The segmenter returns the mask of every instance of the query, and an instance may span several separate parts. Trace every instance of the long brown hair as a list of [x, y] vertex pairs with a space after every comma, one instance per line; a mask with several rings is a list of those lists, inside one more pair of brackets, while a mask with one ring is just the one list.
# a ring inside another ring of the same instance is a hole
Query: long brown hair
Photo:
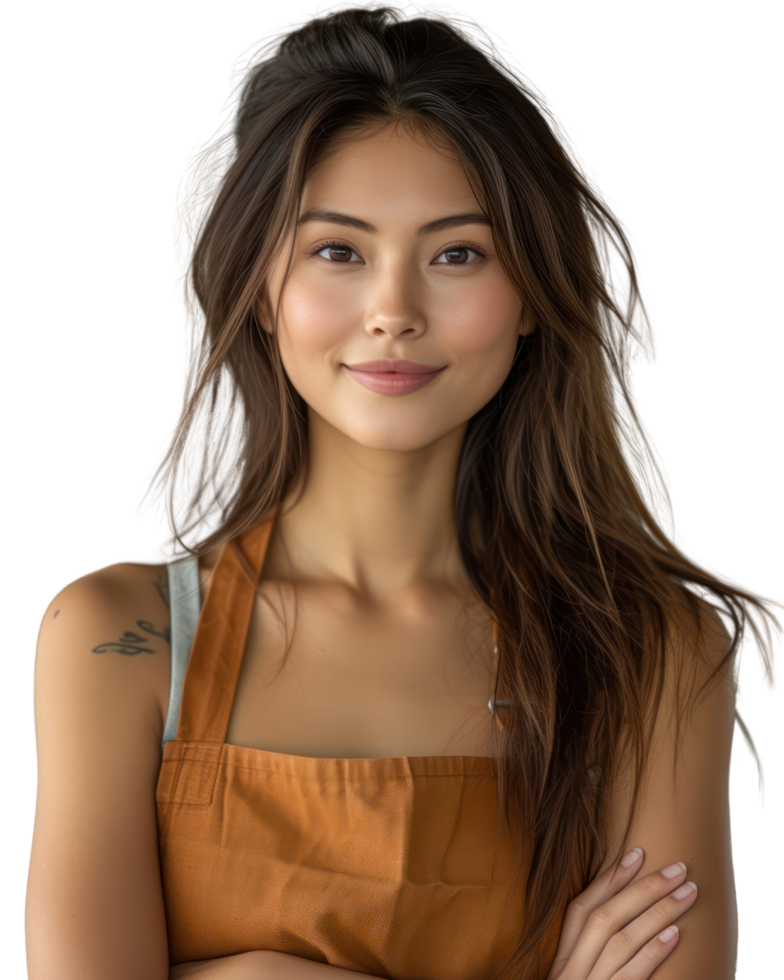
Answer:
[[[702, 616], [697, 594], [708, 595], [730, 630], [726, 653], [713, 675], [731, 665], [747, 622], [760, 642], [766, 669], [772, 678], [765, 637], [749, 613], [768, 615], [761, 601], [697, 567], [671, 543], [642, 495], [628, 459], [644, 456], [645, 445], [627, 388], [628, 341], [643, 339], [633, 321], [637, 310], [646, 322], [630, 245], [619, 223], [571, 159], [544, 103], [490, 52], [441, 19], [402, 19], [395, 9], [350, 9], [315, 20], [293, 32], [249, 70], [241, 88], [228, 165], [198, 232], [188, 278], [204, 324], [179, 425], [160, 471], [168, 479], [170, 516], [177, 544], [198, 555], [239, 535], [284, 498], [307, 463], [307, 409], [283, 371], [266, 283], [270, 267], [297, 220], [301, 191], [309, 171], [336, 135], [369, 123], [397, 121], [435, 135], [456, 150], [491, 222], [498, 254], [536, 327], [532, 341], [523, 343], [502, 389], [468, 424], [455, 486], [456, 529], [467, 575], [497, 626], [500, 645], [496, 697], [503, 704], [506, 812], [517, 814], [521, 847], [530, 849], [526, 915], [517, 963], [528, 958], [564, 900], [582, 890], [606, 854], [605, 806], [624, 737], [634, 763], [634, 800], [638, 795], [668, 664], [678, 649], [698, 652]], [[628, 275], [628, 300], [621, 310], [609, 285], [609, 248], [621, 259]], [[174, 511], [183, 472], [190, 481], [182, 518]], [[189, 546], [184, 541], [210, 517], [218, 526]], [[207, 430], [194, 440], [197, 418], [207, 419]], [[199, 447], [193, 474], [188, 445]], [[676, 630], [690, 642], [673, 643]]]

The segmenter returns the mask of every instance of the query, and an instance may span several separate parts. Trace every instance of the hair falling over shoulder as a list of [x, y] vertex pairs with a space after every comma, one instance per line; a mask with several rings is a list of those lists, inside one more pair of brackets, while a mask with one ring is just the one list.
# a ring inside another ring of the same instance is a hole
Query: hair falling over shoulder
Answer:
[[[198, 554], [235, 537], [283, 498], [307, 463], [306, 408], [283, 371], [276, 340], [261, 324], [276, 319], [266, 291], [267, 272], [296, 220], [304, 179], [330, 141], [358, 126], [396, 121], [447, 143], [457, 152], [493, 228], [499, 257], [535, 325], [500, 392], [469, 421], [455, 488], [456, 532], [472, 585], [498, 625], [499, 659], [496, 696], [510, 703], [504, 711], [505, 805], [516, 816], [530, 854], [525, 931], [517, 962], [535, 947], [561, 902], [584, 888], [606, 853], [603, 789], [618, 769], [622, 743], [633, 761], [635, 799], [663, 686], [674, 657], [678, 676], [699, 653], [706, 597], [727, 626], [726, 654], [711, 674], [731, 670], [746, 625], [757, 637], [769, 677], [769, 615], [762, 601], [700, 569], [673, 545], [646, 503], [628, 460], [646, 458], [646, 444], [627, 389], [629, 343], [642, 340], [631, 319], [641, 303], [630, 245], [620, 225], [571, 159], [543, 102], [483, 45], [438, 18], [403, 19], [395, 9], [344, 9], [292, 32], [252, 66], [243, 80], [227, 166], [199, 229], [189, 273], [189, 287], [203, 321], [182, 416], [161, 471], [169, 485], [169, 511], [178, 544]], [[189, 487], [184, 518], [174, 519], [174, 501], [191, 443], [197, 444], [197, 479]], [[620, 309], [609, 285], [608, 245], [624, 264], [629, 282], [626, 308]], [[217, 529], [188, 548], [183, 539], [217, 514]], [[206, 418], [206, 431], [195, 437], [197, 418]]]

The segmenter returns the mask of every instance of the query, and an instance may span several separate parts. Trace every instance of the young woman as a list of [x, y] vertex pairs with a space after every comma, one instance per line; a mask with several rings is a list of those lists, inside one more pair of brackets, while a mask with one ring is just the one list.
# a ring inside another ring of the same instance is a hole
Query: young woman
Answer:
[[[532, 93], [448, 24], [379, 10], [345, 10], [297, 29], [246, 77], [235, 124], [233, 157], [198, 236], [190, 279], [206, 325], [196, 371], [168, 460], [172, 502], [195, 440], [201, 467], [175, 538], [190, 556], [167, 566], [117, 564], [67, 585], [44, 614], [35, 672], [40, 779], [27, 908], [30, 980], [173, 980], [177, 978], [339, 980], [351, 971], [398, 980], [622, 980], [723, 980], [734, 976], [736, 924], [727, 787], [734, 719], [736, 650], [750, 611], [765, 612], [758, 600], [714, 578], [675, 549], [644, 504], [624, 453], [625, 351], [638, 298], [632, 254], [620, 226], [577, 170]], [[627, 264], [631, 301], [624, 313], [612, 298], [602, 257], [608, 241]]]

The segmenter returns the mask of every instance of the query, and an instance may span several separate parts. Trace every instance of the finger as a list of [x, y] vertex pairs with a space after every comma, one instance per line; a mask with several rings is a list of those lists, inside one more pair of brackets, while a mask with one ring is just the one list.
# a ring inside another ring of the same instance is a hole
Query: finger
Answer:
[[567, 907], [556, 953], [548, 980], [555, 980], [574, 949], [584, 928], [589, 915], [598, 907], [620, 892], [632, 879], [641, 866], [644, 856], [643, 848], [636, 847], [627, 853], [618, 865], [617, 872], [612, 865], [601, 874], [596, 876], [583, 892]]
[[679, 939], [679, 931], [677, 926], [671, 925], [648, 943], [634, 956], [632, 960], [612, 976], [612, 980], [648, 980], [661, 963], [670, 954], [677, 944]]
[[[656, 938], [664, 933], [696, 902], [699, 891], [694, 882], [686, 882], [677, 886], [668, 894], [652, 905], [610, 937], [596, 962], [595, 969], [597, 975], [627, 980], [647, 980], [655, 968], [669, 952], [671, 947], [664, 951], [655, 942]], [[653, 957], [654, 967], [639, 973], [635, 963], [648, 963], [648, 957]], [[592, 952], [588, 946], [584, 952], [578, 945], [575, 955], [580, 960], [581, 956], [587, 956], [586, 962], [590, 962]], [[682, 875], [677, 875], [670, 881], [680, 881]], [[643, 954], [640, 960], [635, 959], [639, 952]]]

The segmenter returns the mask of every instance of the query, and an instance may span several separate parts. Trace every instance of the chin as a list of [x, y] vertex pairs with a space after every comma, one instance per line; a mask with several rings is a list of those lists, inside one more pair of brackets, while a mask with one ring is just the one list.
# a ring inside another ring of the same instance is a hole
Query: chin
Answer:
[[344, 432], [347, 437], [367, 449], [374, 449], [399, 453], [411, 453], [430, 445], [447, 433], [441, 432], [421, 432], [402, 431], [398, 428], [393, 430], [379, 432], [378, 430], [368, 431], [367, 429]]

